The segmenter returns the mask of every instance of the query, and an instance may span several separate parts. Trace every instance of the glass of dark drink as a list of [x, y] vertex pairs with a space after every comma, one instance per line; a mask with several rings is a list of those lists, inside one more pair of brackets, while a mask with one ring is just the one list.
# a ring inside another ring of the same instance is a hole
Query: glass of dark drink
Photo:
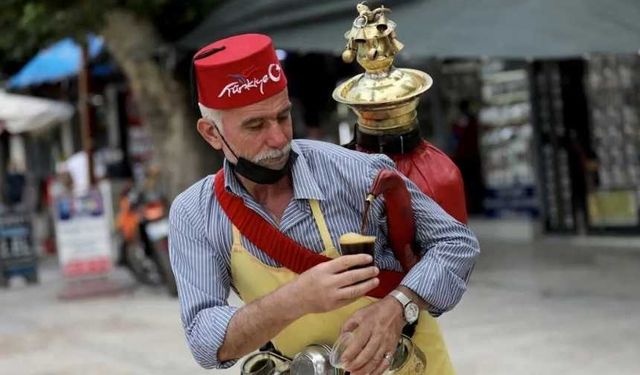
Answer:
[[[341, 252], [342, 255], [348, 255], [365, 253], [371, 255], [373, 260], [374, 254], [376, 236], [369, 236], [351, 232], [341, 235], [339, 240]], [[374, 265], [373, 261], [369, 264], [361, 265], [353, 267], [352, 269], [368, 267]]]

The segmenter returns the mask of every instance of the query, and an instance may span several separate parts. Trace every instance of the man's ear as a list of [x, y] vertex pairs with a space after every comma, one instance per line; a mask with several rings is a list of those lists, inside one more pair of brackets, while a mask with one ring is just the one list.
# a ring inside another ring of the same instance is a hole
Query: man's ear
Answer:
[[197, 129], [200, 134], [206, 142], [210, 144], [214, 149], [218, 150], [222, 150], [222, 140], [220, 135], [213, 122], [204, 118], [200, 118], [197, 122]]

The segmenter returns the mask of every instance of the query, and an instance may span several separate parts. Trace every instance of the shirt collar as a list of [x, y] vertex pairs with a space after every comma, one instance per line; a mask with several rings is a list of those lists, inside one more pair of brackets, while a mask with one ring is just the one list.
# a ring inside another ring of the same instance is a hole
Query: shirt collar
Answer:
[[[319, 187], [300, 148], [295, 141], [292, 141], [292, 150], [298, 154], [298, 156], [293, 163], [292, 168], [292, 178], [294, 193], [294, 199], [299, 200], [304, 199], [325, 200], [325, 196]], [[229, 161], [225, 157], [224, 162], [224, 168], [225, 186], [226, 190], [239, 196], [243, 196], [248, 193], [240, 183], [232, 171]]]

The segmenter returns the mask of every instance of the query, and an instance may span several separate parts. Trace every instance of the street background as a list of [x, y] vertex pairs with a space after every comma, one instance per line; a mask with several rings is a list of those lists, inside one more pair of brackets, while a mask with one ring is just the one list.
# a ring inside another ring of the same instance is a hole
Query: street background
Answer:
[[[357, 115], [331, 97], [336, 85], [363, 72], [360, 66], [342, 61], [346, 34], [358, 14], [355, 0], [275, 0], [251, 2], [244, 0], [79, 0], [59, 1], [13, 0], [0, 3], [0, 375], [103, 374], [205, 374], [192, 358], [185, 341], [167, 249], [167, 212], [177, 193], [220, 168], [222, 159], [196, 132], [197, 111], [191, 92], [193, 53], [215, 40], [233, 34], [260, 32], [270, 35], [288, 80], [294, 138], [314, 139], [344, 145], [353, 139]], [[439, 319], [459, 375], [640, 374], [640, 290], [637, 279], [640, 269], [640, 2], [636, 0], [370, 0], [371, 9], [385, 4], [404, 48], [395, 57], [394, 67], [418, 69], [432, 76], [434, 85], [419, 97], [415, 134], [444, 152], [461, 172], [470, 225], [480, 240], [482, 251], [462, 303]], [[120, 287], [118, 294], [96, 297], [114, 286]], [[105, 274], [107, 283], [83, 282]], [[239, 374], [237, 366], [215, 374]]]

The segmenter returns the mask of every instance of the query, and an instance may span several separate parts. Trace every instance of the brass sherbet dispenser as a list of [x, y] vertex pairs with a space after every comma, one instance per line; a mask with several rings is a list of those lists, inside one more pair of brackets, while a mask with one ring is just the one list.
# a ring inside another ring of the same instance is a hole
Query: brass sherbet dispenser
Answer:
[[338, 102], [348, 105], [357, 114], [358, 132], [373, 136], [406, 134], [418, 129], [417, 108], [420, 95], [430, 88], [433, 81], [429, 75], [418, 70], [393, 67], [395, 55], [404, 47], [397, 39], [395, 23], [387, 17], [391, 10], [382, 6], [373, 10], [363, 3], [357, 5], [358, 15], [355, 19], [351, 28], [345, 35], [347, 42], [346, 47], [342, 55], [343, 61], [350, 63], [356, 60], [366, 71], [339, 85], [333, 92], [333, 98]]

